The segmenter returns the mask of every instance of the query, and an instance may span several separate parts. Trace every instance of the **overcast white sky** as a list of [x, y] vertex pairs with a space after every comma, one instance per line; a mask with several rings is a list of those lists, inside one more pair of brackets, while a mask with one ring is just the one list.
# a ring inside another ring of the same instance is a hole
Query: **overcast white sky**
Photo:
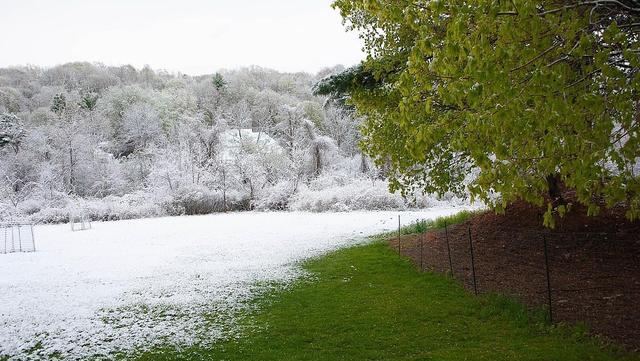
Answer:
[[355, 33], [346, 33], [338, 12], [330, 8], [331, 0], [0, 0], [0, 67], [27, 64], [50, 66], [72, 61], [101, 62], [108, 65], [131, 64], [139, 68], [148, 63], [154, 68], [182, 72], [193, 75], [211, 73], [218, 69], [257, 65], [284, 71], [305, 71], [314, 72], [324, 67], [338, 64], [351, 65], [362, 59], [361, 44]]

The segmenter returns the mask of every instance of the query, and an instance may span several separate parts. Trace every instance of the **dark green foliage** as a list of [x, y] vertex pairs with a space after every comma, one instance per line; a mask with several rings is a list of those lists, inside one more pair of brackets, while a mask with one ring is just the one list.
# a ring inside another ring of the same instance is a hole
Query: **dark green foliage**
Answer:
[[54, 96], [52, 101], [51, 110], [53, 112], [57, 115], [60, 116], [64, 113], [67, 107], [65, 94], [59, 93]]
[[312, 91], [314, 95], [321, 96], [328, 96], [330, 100], [344, 107], [348, 107], [347, 100], [350, 92], [357, 88], [373, 89], [377, 87], [381, 86], [381, 82], [377, 80], [371, 72], [368, 72], [361, 64], [349, 68], [339, 73], [323, 79], [314, 85]]
[[215, 73], [217, 74], [214, 74], [212, 82], [217, 91], [221, 91], [225, 89], [227, 85], [227, 83], [224, 79], [224, 77], [219, 73]]
[[80, 108], [87, 111], [93, 111], [95, 108], [97, 104], [98, 100], [98, 94], [91, 92], [87, 93], [85, 93], [82, 97], [79, 103]]

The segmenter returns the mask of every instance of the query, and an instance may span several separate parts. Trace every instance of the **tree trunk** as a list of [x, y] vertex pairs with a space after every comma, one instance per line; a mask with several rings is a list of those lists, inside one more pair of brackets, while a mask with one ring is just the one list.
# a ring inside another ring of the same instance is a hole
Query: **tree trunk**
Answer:
[[369, 167], [367, 163], [366, 158], [364, 154], [361, 154], [361, 160], [360, 169], [361, 173], [365, 174], [369, 171]]
[[318, 145], [317, 147], [317, 144], [314, 150], [315, 152], [315, 174], [316, 176], [320, 175], [320, 174], [322, 170], [322, 164], [321, 151]]
[[223, 177], [222, 181], [223, 185], [223, 202], [224, 212], [226, 213], [228, 210], [226, 194], [226, 171], [223, 167], [222, 173], [222, 177]]
[[548, 187], [548, 193], [551, 199], [554, 204], [564, 204], [566, 203], [562, 196], [561, 184], [561, 180], [559, 174], [549, 174], [546, 179]]
[[169, 186], [171, 191], [173, 191], [173, 186], [170, 175], [168, 174], [170, 173], [166, 173], [166, 176], [168, 183]]
[[69, 168], [70, 166], [69, 173], [69, 182], [70, 192], [75, 195], [75, 187], [74, 170], [73, 149], [71, 146], [69, 149]]

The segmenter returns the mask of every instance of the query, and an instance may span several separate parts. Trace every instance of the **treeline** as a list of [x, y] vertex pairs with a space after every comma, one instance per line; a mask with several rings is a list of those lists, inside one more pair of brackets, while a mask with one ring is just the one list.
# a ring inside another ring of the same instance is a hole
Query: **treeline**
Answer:
[[397, 195], [388, 194], [382, 174], [358, 149], [358, 120], [346, 109], [311, 94], [311, 88], [318, 80], [343, 69], [339, 67], [326, 69], [318, 74], [282, 73], [256, 67], [201, 76], [192, 76], [156, 71], [148, 67], [138, 70], [131, 66], [109, 67], [98, 64], [72, 63], [51, 68], [23, 67], [0, 69], [0, 193], [2, 218], [27, 217], [43, 222], [64, 221], [70, 212], [87, 212], [95, 219], [114, 219], [171, 214], [197, 214], [230, 210], [271, 209], [307, 209], [312, 210], [404, 207], [407, 203]]

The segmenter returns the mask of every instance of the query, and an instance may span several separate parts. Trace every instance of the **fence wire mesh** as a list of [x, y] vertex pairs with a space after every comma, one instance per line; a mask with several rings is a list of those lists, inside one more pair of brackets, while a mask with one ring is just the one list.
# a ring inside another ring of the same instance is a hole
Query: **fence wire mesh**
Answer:
[[5, 223], [0, 223], [0, 248], [0, 253], [4, 254], [20, 252], [33, 252], [36, 250], [33, 229], [33, 224], [13, 222], [7, 222]]
[[464, 284], [472, 293], [497, 293], [515, 297], [532, 307], [547, 309], [549, 320], [553, 322], [586, 322], [595, 333], [609, 334], [633, 346], [640, 346], [640, 294], [640, 235], [622, 232], [554, 231], [540, 231], [504, 228], [490, 231], [459, 225], [417, 235], [407, 235], [400, 238], [401, 246], [392, 244], [415, 263], [421, 270], [447, 274]]

